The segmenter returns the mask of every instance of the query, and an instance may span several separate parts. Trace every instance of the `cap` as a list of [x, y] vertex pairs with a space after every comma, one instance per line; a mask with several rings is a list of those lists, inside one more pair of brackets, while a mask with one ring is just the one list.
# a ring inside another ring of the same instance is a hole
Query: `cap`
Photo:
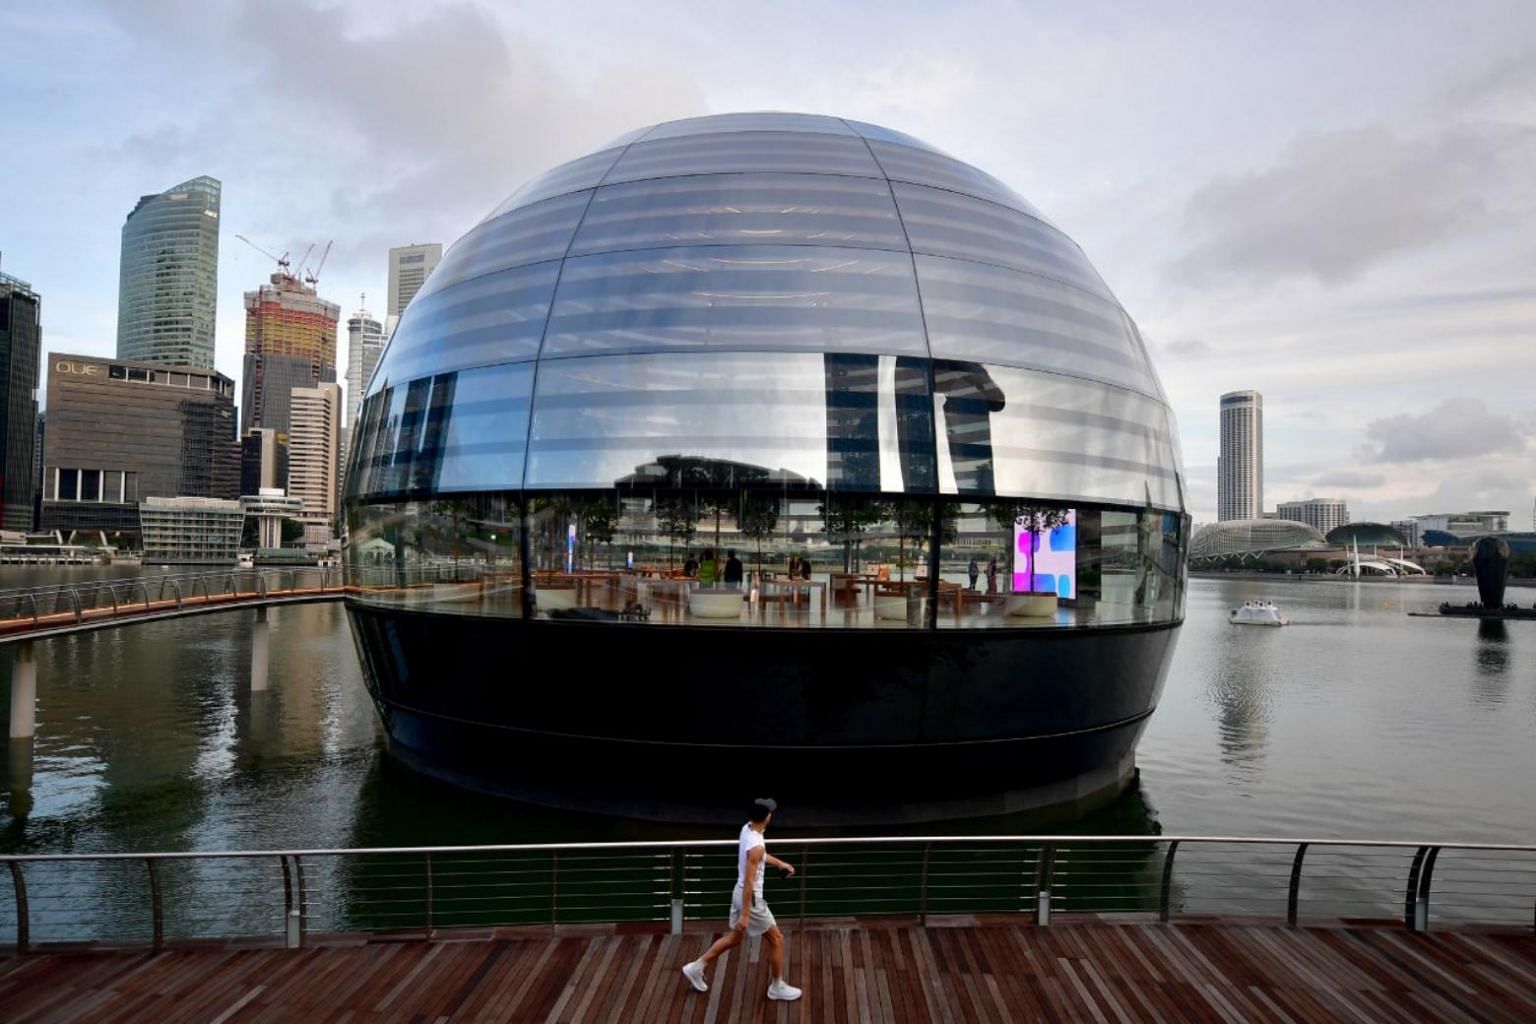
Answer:
[[777, 808], [777, 804], [775, 800], [771, 798], [758, 798], [754, 800], [754, 804], [765, 807], [770, 812], [776, 812]]

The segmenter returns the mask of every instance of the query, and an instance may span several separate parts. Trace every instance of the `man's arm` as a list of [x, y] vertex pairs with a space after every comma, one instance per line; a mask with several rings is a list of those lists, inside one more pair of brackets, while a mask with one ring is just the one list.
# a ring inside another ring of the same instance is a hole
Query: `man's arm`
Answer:
[[792, 877], [795, 873], [795, 868], [789, 863], [770, 854], [765, 853], [765, 857], [768, 864], [780, 870], [787, 871], [788, 875]]

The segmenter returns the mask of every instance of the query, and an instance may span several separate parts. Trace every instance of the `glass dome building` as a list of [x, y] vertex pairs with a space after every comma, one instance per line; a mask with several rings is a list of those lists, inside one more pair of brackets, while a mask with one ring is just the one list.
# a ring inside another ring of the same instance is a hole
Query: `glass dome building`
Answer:
[[528, 182], [452, 247], [405, 312], [366, 393], [347, 472], [349, 615], [392, 755], [424, 772], [468, 786], [543, 803], [678, 820], [734, 820], [746, 771], [766, 777], [797, 823], [905, 822], [1084, 803], [1117, 793], [1132, 775], [1134, 745], [1156, 703], [1183, 613], [1188, 521], [1174, 418], [1135, 326], [1076, 245], [1001, 181], [899, 132], [833, 117], [764, 113], [704, 117], [646, 127]]

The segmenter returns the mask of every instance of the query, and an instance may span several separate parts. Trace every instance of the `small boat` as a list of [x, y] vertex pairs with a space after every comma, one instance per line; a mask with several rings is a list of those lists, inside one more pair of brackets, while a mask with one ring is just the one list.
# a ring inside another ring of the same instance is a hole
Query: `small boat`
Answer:
[[1272, 601], [1264, 600], [1249, 600], [1240, 607], [1232, 610], [1229, 614], [1229, 622], [1233, 624], [1265, 626], [1287, 626], [1288, 621]]

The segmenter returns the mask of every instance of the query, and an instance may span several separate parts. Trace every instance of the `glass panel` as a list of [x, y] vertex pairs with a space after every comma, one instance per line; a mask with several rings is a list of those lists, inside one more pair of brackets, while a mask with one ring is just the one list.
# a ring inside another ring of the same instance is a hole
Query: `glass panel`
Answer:
[[928, 354], [909, 255], [871, 250], [768, 246], [683, 248], [573, 257], [564, 266], [544, 347], [544, 356], [669, 349], [750, 349], [762, 351], [855, 351], [921, 355]]
[[387, 384], [427, 374], [481, 365], [535, 359], [560, 267], [557, 261], [487, 275], [414, 299], [403, 317], [374, 374], [371, 391], [382, 390]]
[[355, 493], [364, 496], [514, 488], [521, 486], [533, 368], [532, 364], [509, 364], [437, 375], [394, 386], [370, 398], [364, 408], [362, 437], [353, 474]]
[[901, 181], [947, 189], [988, 200], [1037, 217], [1041, 216], [1035, 208], [1002, 182], [974, 167], [935, 151], [870, 139], [868, 143], [886, 176], [893, 181]]
[[827, 418], [826, 375], [821, 355], [712, 354], [631, 356], [549, 361], [541, 365], [531, 427], [527, 486], [534, 488], [645, 486], [687, 472], [729, 475], [732, 482], [798, 487], [820, 487], [827, 477]]
[[79, 488], [78, 490], [79, 471], [75, 469], [59, 469], [58, 474], [58, 500], [72, 501], [78, 500]]
[[1119, 307], [1052, 280], [978, 264], [920, 255], [917, 264], [929, 341], [935, 357], [971, 360], [1078, 375], [1133, 388], [1153, 397], [1160, 394], [1143, 350]]
[[591, 192], [581, 192], [517, 210], [482, 222], [452, 246], [413, 300], [412, 306], [425, 297], [468, 279], [513, 267], [559, 259], [565, 255]]
[[892, 186], [913, 251], [990, 263], [1058, 279], [1092, 292], [1113, 303], [1113, 295], [1074, 243], [1054, 228], [1033, 217], [955, 193], [896, 182]]
[[452, 613], [520, 617], [522, 612], [521, 512], [513, 495], [489, 494], [463, 498], [352, 507], [349, 517], [350, 541], [347, 551], [348, 583], [358, 588], [355, 597], [367, 603], [402, 605]]
[[869, 123], [844, 119], [844, 123], [863, 138], [912, 147], [945, 156], [941, 150], [921, 140], [902, 132]]
[[604, 183], [677, 175], [731, 172], [788, 172], [883, 177], [865, 143], [857, 137], [799, 132], [744, 132], [697, 135], [637, 143], [628, 147]]
[[615, 146], [589, 154], [553, 168], [531, 179], [519, 188], [491, 213], [489, 220], [513, 210], [556, 196], [591, 188], [602, 182], [623, 151], [623, 145]]
[[687, 176], [605, 186], [597, 191], [571, 249], [572, 254], [670, 245], [783, 243], [850, 246], [904, 250], [907, 245], [887, 183], [874, 179], [810, 175], [738, 174]]
[[96, 469], [86, 469], [80, 471], [80, 500], [90, 502], [100, 501], [101, 496], [101, 471]]
[[1168, 431], [1166, 412], [1162, 404], [1126, 390], [1076, 378], [992, 365], [979, 367], [991, 389], [987, 423], [979, 430], [974, 408], [968, 422], [959, 422], [946, 411], [947, 450], [955, 467], [953, 485], [946, 477], [943, 454], [940, 459], [940, 488], [947, 491], [967, 482], [978, 491], [984, 491], [986, 480], [979, 467], [965, 473], [966, 459], [975, 464], [989, 450], [995, 493], [1016, 496], [1035, 496], [1063, 501], [1083, 501], [1179, 508], [1181, 500], [1174, 441]]
[[780, 132], [815, 132], [840, 135], [854, 135], [853, 130], [839, 118], [827, 116], [784, 112], [744, 112], [682, 119], [655, 126], [645, 137], [645, 141], [727, 132], [775, 131]]

